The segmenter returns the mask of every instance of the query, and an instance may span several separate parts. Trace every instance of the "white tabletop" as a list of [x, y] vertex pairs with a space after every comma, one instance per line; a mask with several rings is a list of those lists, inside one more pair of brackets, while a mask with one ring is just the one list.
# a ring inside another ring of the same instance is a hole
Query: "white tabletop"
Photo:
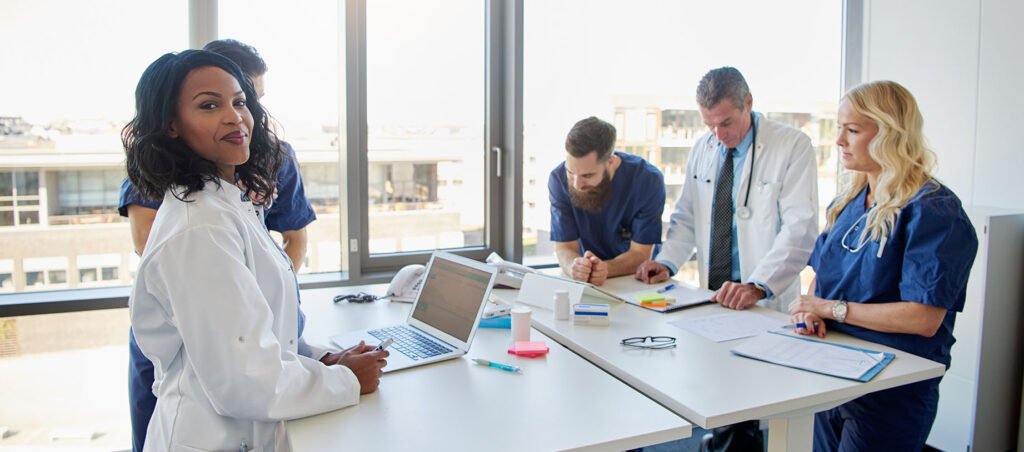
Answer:
[[[665, 314], [621, 303], [611, 307], [611, 326], [576, 326], [570, 321], [557, 321], [550, 310], [534, 308], [532, 322], [534, 327], [699, 426], [711, 428], [748, 420], [807, 414], [823, 410], [868, 393], [941, 376], [945, 369], [943, 365], [898, 350], [837, 333], [829, 333], [825, 340], [896, 354], [896, 359], [871, 381], [864, 383], [818, 374], [744, 358], [732, 354], [728, 351], [745, 340], [741, 339], [718, 343], [668, 324], [669, 321], [734, 312], [714, 304], [689, 308]], [[659, 335], [676, 337], [678, 345], [675, 349], [637, 350], [619, 345], [622, 338]], [[610, 280], [604, 287], [625, 293], [640, 291], [650, 287], [627, 276]], [[780, 325], [788, 323], [788, 316], [769, 309], [754, 307], [752, 312], [778, 319]], [[511, 290], [499, 290], [495, 294], [508, 301], [514, 301], [518, 292]]]
[[[293, 450], [541, 450], [579, 449], [624, 450], [690, 436], [691, 424], [535, 330], [531, 340], [545, 340], [551, 349], [546, 357], [530, 359], [507, 354], [511, 338], [508, 329], [479, 329], [467, 357], [385, 374], [378, 391], [361, 397], [359, 405], [286, 423]], [[411, 305], [382, 301], [363, 304], [330, 302], [334, 294], [361, 291], [382, 294], [385, 285], [307, 290], [302, 293], [303, 309], [308, 316], [304, 336], [324, 344], [331, 335], [362, 328], [402, 323]], [[515, 374], [473, 364], [469, 359], [477, 357], [520, 366], [523, 374]]]

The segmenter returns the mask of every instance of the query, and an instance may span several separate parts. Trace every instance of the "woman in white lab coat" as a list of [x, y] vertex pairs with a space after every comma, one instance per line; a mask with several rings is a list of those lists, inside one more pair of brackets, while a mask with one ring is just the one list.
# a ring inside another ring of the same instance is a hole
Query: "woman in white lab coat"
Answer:
[[231, 60], [210, 52], [189, 50], [162, 56], [146, 69], [136, 89], [136, 115], [123, 132], [129, 178], [145, 195], [165, 200], [152, 226], [130, 301], [132, 327], [141, 350], [155, 365], [154, 393], [159, 397], [148, 432], [145, 450], [279, 450], [288, 448], [282, 421], [329, 411], [358, 403], [360, 394], [374, 391], [388, 352], [361, 345], [341, 353], [332, 353], [303, 343], [298, 334], [298, 288], [288, 258], [264, 228], [262, 208], [253, 204], [249, 197], [269, 199], [282, 153], [251, 83]]

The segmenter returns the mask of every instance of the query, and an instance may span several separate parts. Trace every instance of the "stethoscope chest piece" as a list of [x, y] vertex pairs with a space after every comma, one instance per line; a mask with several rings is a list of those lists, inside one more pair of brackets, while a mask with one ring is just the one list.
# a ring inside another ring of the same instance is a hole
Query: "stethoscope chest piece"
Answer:
[[746, 206], [742, 206], [737, 209], [736, 214], [737, 217], [742, 220], [749, 220], [752, 216], [752, 212], [750, 208]]

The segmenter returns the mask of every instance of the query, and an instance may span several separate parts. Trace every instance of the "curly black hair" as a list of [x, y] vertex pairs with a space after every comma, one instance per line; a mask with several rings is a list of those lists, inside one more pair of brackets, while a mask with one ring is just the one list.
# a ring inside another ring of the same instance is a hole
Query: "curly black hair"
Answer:
[[162, 199], [167, 190], [175, 186], [182, 187], [171, 192], [175, 197], [184, 202], [194, 192], [201, 191], [208, 181], [220, 184], [219, 172], [215, 163], [196, 154], [181, 138], [172, 138], [169, 132], [172, 122], [177, 116], [178, 98], [186, 76], [193, 70], [204, 67], [218, 67], [233, 76], [239, 83], [246, 97], [246, 105], [255, 121], [251, 132], [249, 161], [235, 167], [237, 180], [248, 188], [250, 196], [271, 199], [283, 153], [280, 143], [270, 126], [272, 119], [260, 103], [249, 77], [231, 60], [217, 53], [201, 50], [186, 50], [178, 53], [169, 53], [160, 57], [145, 70], [136, 88], [136, 114], [122, 131], [122, 141], [126, 154], [127, 172], [132, 184], [147, 198]]

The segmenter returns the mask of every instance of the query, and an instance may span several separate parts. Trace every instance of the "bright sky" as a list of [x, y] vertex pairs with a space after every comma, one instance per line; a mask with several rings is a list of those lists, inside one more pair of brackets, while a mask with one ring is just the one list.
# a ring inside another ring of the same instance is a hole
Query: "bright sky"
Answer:
[[[562, 135], [573, 120], [591, 114], [609, 118], [614, 97], [641, 96], [660, 99], [661, 106], [689, 107], [698, 78], [711, 67], [734, 65], [746, 75], [755, 97], [755, 107], [835, 101], [839, 94], [841, 2], [813, 0], [656, 1], [652, 0], [528, 0], [525, 5], [525, 77], [527, 123], [548, 125]], [[36, 123], [62, 118], [126, 120], [132, 115], [132, 92], [143, 69], [160, 54], [187, 47], [187, 2], [92, 0], [0, 0], [0, 58], [6, 70], [0, 71], [0, 115], [23, 116]], [[371, 124], [398, 124], [420, 126], [459, 124], [479, 126], [483, 117], [484, 50], [483, 1], [372, 0], [368, 2], [369, 111]], [[336, 121], [338, 105], [338, 1], [330, 0], [292, 2], [220, 0], [220, 35], [253, 44], [269, 63], [266, 104], [288, 131], [315, 132]]]

